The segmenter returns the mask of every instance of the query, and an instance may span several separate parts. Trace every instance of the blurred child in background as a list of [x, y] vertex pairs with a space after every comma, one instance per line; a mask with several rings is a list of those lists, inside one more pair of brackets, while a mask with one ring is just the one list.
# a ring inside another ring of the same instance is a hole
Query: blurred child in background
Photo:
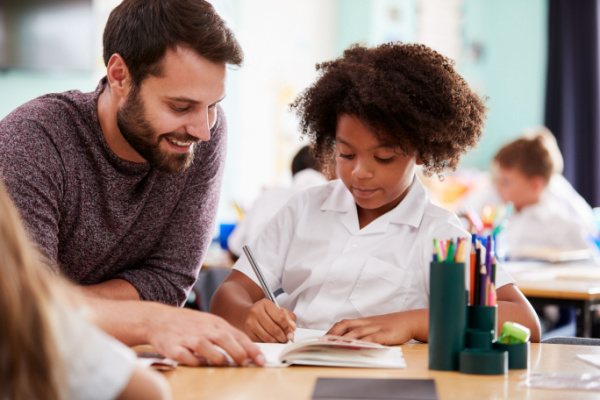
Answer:
[[[531, 258], [549, 259], [553, 257], [594, 256], [598, 251], [593, 238], [597, 236], [592, 209], [563, 176], [563, 160], [555, 138], [547, 128], [541, 127], [528, 131], [520, 138], [503, 146], [494, 157], [492, 167], [492, 182], [493, 186], [490, 190], [473, 195], [465, 202], [463, 208], [470, 207], [478, 211], [490, 206], [512, 203], [514, 211], [506, 217], [504, 230], [498, 237], [497, 252], [508, 259]], [[543, 337], [575, 335], [575, 310], [568, 307], [546, 306], [535, 310], [540, 316]], [[573, 250], [585, 250], [582, 252], [570, 253]]]
[[293, 181], [291, 187], [286, 187], [272, 188], [267, 190], [259, 196], [245, 216], [243, 220], [238, 223], [228, 239], [228, 247], [230, 252], [237, 258], [242, 252], [242, 247], [254, 240], [269, 221], [285, 204], [294, 194], [300, 190], [327, 182], [327, 180], [321, 172], [319, 163], [310, 152], [309, 146], [304, 146], [297, 152], [292, 161], [291, 166], [292, 177]]
[[563, 165], [562, 156], [554, 137], [547, 128], [541, 127], [532, 131], [528, 131], [520, 138], [503, 146], [494, 157], [492, 165], [492, 182], [493, 186], [490, 190], [473, 195], [465, 201], [462, 208], [469, 207], [480, 213], [487, 206], [497, 207], [503, 204], [512, 203], [514, 210], [507, 218], [501, 252], [510, 259], [537, 253], [541, 250], [596, 250], [593, 238], [597, 235], [592, 209], [562, 175]]
[[[586, 203], [582, 205], [575, 202], [581, 197], [565, 191], [571, 187], [558, 171], [562, 171], [562, 159], [554, 138], [547, 129], [537, 131], [535, 135], [522, 138], [508, 144], [501, 148], [494, 158], [492, 175], [494, 186], [504, 202], [512, 202], [516, 211], [508, 217], [507, 236], [508, 253], [513, 255], [526, 254], [530, 251], [542, 248], [549, 248], [561, 250], [576, 250], [589, 248], [594, 243], [589, 238], [595, 234], [591, 209]], [[557, 190], [552, 190], [549, 183], [554, 179]]]

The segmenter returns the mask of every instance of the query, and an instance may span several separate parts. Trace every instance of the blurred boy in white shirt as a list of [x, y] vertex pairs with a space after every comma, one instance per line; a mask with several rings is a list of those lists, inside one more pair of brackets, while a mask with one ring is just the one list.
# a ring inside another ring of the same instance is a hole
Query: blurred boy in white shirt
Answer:
[[590, 239], [595, 233], [593, 215], [589, 206], [572, 188], [558, 171], [562, 171], [562, 158], [552, 134], [545, 128], [540, 128], [533, 133], [511, 142], [500, 149], [494, 158], [492, 169], [493, 183], [498, 194], [503, 202], [513, 202], [515, 211], [508, 217], [506, 232], [506, 252], [510, 259], [529, 254], [538, 249], [574, 250], [587, 249], [595, 250]]

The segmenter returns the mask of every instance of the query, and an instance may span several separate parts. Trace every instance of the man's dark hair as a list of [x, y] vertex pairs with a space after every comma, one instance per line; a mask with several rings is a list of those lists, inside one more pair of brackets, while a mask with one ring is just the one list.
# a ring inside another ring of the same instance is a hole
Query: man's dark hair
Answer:
[[199, 55], [215, 63], [222, 63], [240, 66], [243, 60], [243, 52], [234, 35], [214, 9], [211, 4], [203, 0], [124, 0], [110, 14], [103, 35], [103, 55], [106, 66], [112, 55], [116, 53], [122, 56], [129, 70], [134, 84], [139, 85], [148, 75], [161, 76], [161, 62], [167, 49], [174, 49], [178, 46], [190, 48]]
[[292, 175], [294, 175], [299, 172], [306, 169], [313, 169], [320, 172], [320, 167], [319, 163], [312, 153], [309, 146], [303, 146], [297, 153], [293, 159], [291, 167]]
[[462, 153], [475, 146], [481, 135], [486, 111], [484, 100], [473, 92], [462, 77], [453, 69], [453, 61], [423, 45], [415, 44], [389, 43], [372, 48], [355, 45], [346, 50], [341, 58], [316, 65], [320, 75], [317, 81], [295, 100], [291, 107], [299, 115], [302, 133], [309, 137], [318, 160], [326, 167], [334, 160], [337, 119], [342, 114], [354, 116], [371, 128], [378, 139], [386, 145], [400, 147], [405, 153], [414, 151], [423, 164], [423, 172], [428, 175], [441, 172], [446, 168], [455, 169]]

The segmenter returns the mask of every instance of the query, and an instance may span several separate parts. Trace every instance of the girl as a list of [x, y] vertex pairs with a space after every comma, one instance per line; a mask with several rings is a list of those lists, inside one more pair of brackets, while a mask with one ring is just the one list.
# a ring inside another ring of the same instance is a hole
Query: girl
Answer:
[[82, 315], [82, 310], [75, 310], [68, 304], [83, 301], [66, 282], [48, 274], [39, 262], [39, 255], [30, 244], [15, 208], [0, 181], [0, 399], [138, 399], [171, 399], [167, 381], [158, 373], [135, 365], [135, 355], [131, 350], [94, 327]]
[[[420, 164], [426, 174], [439, 173], [446, 168], [455, 168], [462, 153], [475, 145], [481, 134], [485, 110], [483, 103], [454, 70], [451, 61], [425, 46], [389, 43], [371, 49], [356, 45], [345, 51], [342, 58], [318, 65], [322, 75], [292, 106], [300, 116], [302, 130], [309, 138], [316, 156], [323, 162], [334, 160], [339, 180], [299, 193], [274, 217], [251, 246], [271, 289], [282, 288], [286, 295], [280, 302], [281, 309], [266, 299], [248, 262], [242, 258], [235, 264], [234, 270], [215, 293], [211, 306], [212, 311], [224, 317], [256, 341], [283, 342], [293, 338], [295, 327], [329, 330], [328, 333], [387, 344], [400, 344], [412, 339], [428, 341], [429, 269], [433, 239], [469, 237], [454, 214], [432, 205], [414, 172]], [[499, 267], [496, 280], [498, 291], [498, 327], [509, 319], [532, 329], [532, 341], [539, 340], [539, 322], [533, 309], [508, 275]]]

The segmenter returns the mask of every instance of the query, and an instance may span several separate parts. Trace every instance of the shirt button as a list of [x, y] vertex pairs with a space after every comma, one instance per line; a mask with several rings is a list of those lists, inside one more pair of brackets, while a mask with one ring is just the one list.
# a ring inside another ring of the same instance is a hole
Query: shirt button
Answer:
[[351, 246], [354, 248], [356, 248], [358, 246], [358, 242], [354, 241], [356, 242], [352, 242]]

